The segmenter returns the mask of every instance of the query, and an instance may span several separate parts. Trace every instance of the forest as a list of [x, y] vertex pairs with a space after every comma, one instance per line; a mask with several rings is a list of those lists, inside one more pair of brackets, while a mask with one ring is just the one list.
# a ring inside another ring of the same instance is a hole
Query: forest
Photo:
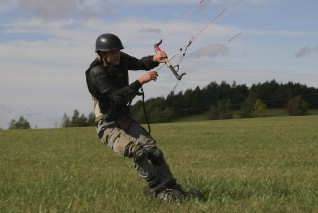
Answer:
[[[201, 88], [198, 86], [194, 89], [188, 89], [175, 94], [172, 92], [166, 97], [157, 97], [146, 100], [144, 104], [147, 116], [145, 116], [142, 99], [138, 101], [130, 107], [131, 113], [134, 120], [141, 123], [146, 123], [148, 118], [150, 123], [172, 122], [186, 116], [206, 114], [208, 119], [229, 119], [233, 118], [233, 112], [239, 111], [240, 118], [265, 117], [267, 109], [284, 109], [290, 115], [308, 115], [308, 109], [318, 109], [318, 88], [311, 87], [298, 83], [291, 82], [285, 83], [280, 83], [275, 80], [254, 84], [249, 87], [244, 84], [236, 84], [236, 81], [231, 84], [224, 81], [220, 83], [212, 82]], [[75, 110], [73, 116], [63, 115], [62, 127], [79, 126], [89, 126], [94, 125], [94, 116], [91, 112], [87, 117]]]

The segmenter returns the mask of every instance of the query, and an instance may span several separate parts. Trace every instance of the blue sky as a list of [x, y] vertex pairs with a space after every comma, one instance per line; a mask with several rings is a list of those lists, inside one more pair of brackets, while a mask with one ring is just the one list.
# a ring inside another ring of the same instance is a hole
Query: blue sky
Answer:
[[[139, 58], [154, 53], [153, 44], [165, 37], [162, 48], [171, 57], [207, 25], [208, 27], [193, 41], [180, 65], [180, 72], [188, 73], [177, 85], [176, 92], [199, 86], [204, 87], [212, 81], [245, 84], [249, 86], [255, 83], [269, 81], [273, 79], [283, 83], [291, 81], [317, 87], [318, 73], [318, 15], [316, 11], [318, 4], [317, 0], [202, 0], [185, 0], [181, 1], [161, 0], [55, 0], [2, 0], [0, 7], [0, 128], [7, 128], [10, 119], [17, 119], [22, 115], [30, 122], [32, 127], [47, 128], [59, 126], [64, 113], [71, 115], [76, 108], [86, 115], [92, 111], [90, 96], [86, 87], [84, 72], [95, 56], [94, 47], [96, 36], [106, 32], [117, 34], [123, 42], [125, 52]], [[159, 70], [159, 79], [144, 86], [147, 98], [161, 96], [165, 97], [178, 82], [169, 70], [164, 67]], [[131, 72], [131, 82], [141, 75], [143, 71]], [[179, 59], [178, 55], [171, 61], [174, 65]], [[221, 17], [208, 25], [220, 13]], [[240, 33], [238, 37], [227, 43], [231, 38]]]

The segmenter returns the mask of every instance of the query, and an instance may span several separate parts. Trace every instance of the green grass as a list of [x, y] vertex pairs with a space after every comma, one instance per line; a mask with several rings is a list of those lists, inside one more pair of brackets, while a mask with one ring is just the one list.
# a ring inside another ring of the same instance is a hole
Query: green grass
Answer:
[[[201, 121], [208, 120], [209, 114], [208, 112], [204, 112], [206, 113], [195, 115], [191, 115], [187, 116], [185, 115], [177, 120], [177, 122], [186, 122], [191, 121], [189, 122], [196, 121]], [[283, 109], [279, 108], [275, 108], [273, 109], [267, 109], [266, 112], [266, 117], [278, 117], [289, 116], [289, 114]], [[241, 118], [241, 110], [235, 110], [233, 113], [233, 117], [234, 119], [238, 119]], [[308, 109], [309, 116], [310, 115], [318, 115], [318, 109]]]
[[169, 204], [145, 197], [142, 192], [144, 184], [132, 167], [132, 159], [119, 157], [108, 148], [100, 143], [95, 135], [95, 128], [42, 129], [34, 130], [0, 130], [0, 212], [318, 212], [318, 116], [305, 116], [303, 117], [280, 117], [253, 119], [241, 119], [210, 121], [184, 122], [152, 125], [153, 136], [157, 139], [158, 146], [164, 151], [167, 160], [175, 176], [185, 189], [198, 188], [206, 193], [206, 202], [189, 201], [179, 205]]

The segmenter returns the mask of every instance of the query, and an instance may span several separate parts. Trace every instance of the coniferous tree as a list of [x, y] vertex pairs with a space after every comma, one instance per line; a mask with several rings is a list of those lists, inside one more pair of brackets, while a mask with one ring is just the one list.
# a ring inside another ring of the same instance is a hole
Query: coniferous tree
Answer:
[[11, 120], [9, 124], [9, 128], [7, 129], [30, 129], [30, 123], [22, 116], [21, 115], [18, 121], [17, 121], [14, 119]]
[[248, 96], [244, 102], [243, 104], [242, 102], [241, 109], [241, 117], [244, 118], [249, 118], [253, 117], [252, 112], [255, 105], [255, 103], [257, 99], [257, 94], [255, 92], [251, 91]]
[[64, 113], [62, 120], [62, 126], [63, 128], [67, 127], [71, 127], [71, 124], [70, 117], [65, 114], [67, 113]]
[[89, 114], [87, 119], [88, 125], [89, 126], [94, 126], [95, 124], [95, 116], [93, 112], [92, 112], [90, 113]]

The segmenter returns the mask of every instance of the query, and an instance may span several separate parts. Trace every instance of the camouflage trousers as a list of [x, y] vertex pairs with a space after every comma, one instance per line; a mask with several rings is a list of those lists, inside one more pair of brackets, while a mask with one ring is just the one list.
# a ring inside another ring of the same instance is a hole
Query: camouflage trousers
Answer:
[[[112, 149], [116, 153], [123, 157], [133, 158], [136, 151], [142, 148], [149, 152], [152, 149], [159, 149], [156, 145], [156, 140], [143, 129], [139, 124], [128, 118], [125, 119], [117, 120], [117, 122], [107, 122], [103, 120], [99, 121], [97, 128], [97, 132], [98, 136], [102, 143], [106, 145]], [[149, 183], [149, 179], [150, 180], [156, 179], [161, 184], [165, 183], [174, 178], [167, 163], [162, 154], [163, 162], [161, 165], [157, 165], [153, 164], [150, 160], [146, 160], [146, 162], [140, 163], [134, 160], [134, 167], [142, 178]]]

